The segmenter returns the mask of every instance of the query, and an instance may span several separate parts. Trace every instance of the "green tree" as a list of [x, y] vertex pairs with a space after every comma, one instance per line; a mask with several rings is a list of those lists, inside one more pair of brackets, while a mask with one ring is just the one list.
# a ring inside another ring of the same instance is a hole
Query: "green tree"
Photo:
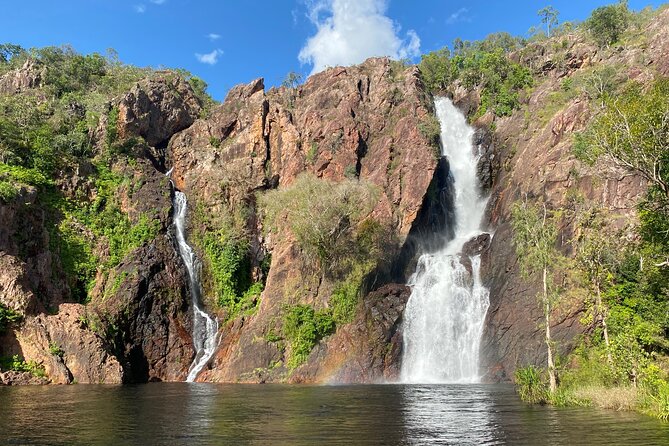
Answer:
[[422, 78], [429, 91], [437, 92], [445, 90], [452, 79], [452, 69], [450, 59], [450, 50], [446, 47], [421, 56], [421, 61], [418, 65], [422, 75]]
[[301, 74], [291, 71], [286, 76], [281, 85], [286, 88], [293, 89], [297, 88], [303, 80], [303, 76]]
[[25, 50], [21, 46], [9, 43], [0, 44], [0, 62], [4, 63], [8, 62], [12, 59], [17, 56], [25, 53]]
[[618, 41], [623, 32], [627, 29], [630, 19], [630, 12], [626, 0], [623, 0], [616, 4], [600, 7], [594, 10], [590, 18], [586, 20], [585, 26], [591, 35], [600, 46], [606, 47]]
[[551, 268], [558, 262], [560, 256], [555, 247], [557, 239], [557, 228], [555, 222], [556, 217], [554, 213], [548, 211], [545, 204], [541, 207], [537, 205], [530, 204], [526, 201], [514, 203], [512, 214], [513, 241], [521, 267], [521, 273], [526, 277], [541, 276], [542, 290], [539, 295], [544, 317], [545, 341], [547, 348], [547, 362], [549, 378], [549, 387], [551, 394], [557, 390], [557, 373], [554, 361], [553, 343], [550, 328], [550, 319], [558, 296], [554, 291]]
[[606, 99], [601, 113], [587, 132], [577, 138], [574, 148], [576, 155], [581, 159], [592, 163], [599, 157], [606, 157], [619, 166], [642, 176], [658, 189], [665, 198], [669, 198], [669, 114], [669, 79], [660, 79], [646, 93], [640, 84], [634, 82], [620, 95]]
[[593, 208], [580, 211], [576, 218], [577, 226], [576, 236], [574, 241], [576, 262], [579, 268], [583, 273], [588, 282], [590, 290], [594, 293], [593, 322], [601, 326], [609, 365], [613, 363], [608, 325], [607, 321], [609, 310], [602, 297], [603, 290], [609, 285], [618, 263], [618, 253], [620, 249], [620, 244], [615, 238], [603, 231], [609, 219], [603, 209]]
[[558, 24], [558, 19], [559, 13], [556, 9], [551, 6], [547, 6], [539, 10], [537, 14], [541, 17], [541, 22], [546, 26], [547, 32], [547, 37], [550, 37], [551, 33], [551, 29]]

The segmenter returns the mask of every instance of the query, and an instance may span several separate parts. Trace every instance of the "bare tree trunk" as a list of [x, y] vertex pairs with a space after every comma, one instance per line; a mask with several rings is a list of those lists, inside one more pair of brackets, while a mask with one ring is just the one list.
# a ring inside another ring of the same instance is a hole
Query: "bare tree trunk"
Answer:
[[548, 298], [547, 285], [547, 268], [543, 267], [543, 293], [544, 305], [545, 327], [545, 340], [547, 347], [547, 361], [549, 377], [550, 392], [553, 393], [557, 390], [557, 383], [556, 372], [553, 358], [552, 343], [550, 329], [550, 320], [551, 306]]
[[601, 296], [601, 291], [599, 283], [596, 283], [596, 293], [597, 303], [596, 301], [597, 308], [597, 312], [603, 329], [603, 333], [608, 362], [611, 366], [613, 364], [613, 360], [610, 347], [610, 343], [606, 319], [606, 312], [604, 311]]

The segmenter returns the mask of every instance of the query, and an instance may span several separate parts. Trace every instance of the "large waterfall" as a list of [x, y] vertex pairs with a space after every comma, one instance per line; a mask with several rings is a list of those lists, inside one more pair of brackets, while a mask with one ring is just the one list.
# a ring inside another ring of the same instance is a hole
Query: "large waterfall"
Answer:
[[174, 219], [179, 253], [184, 262], [188, 273], [193, 312], [193, 331], [192, 336], [196, 355], [190, 367], [186, 381], [193, 382], [212, 356], [217, 346], [218, 323], [201, 308], [201, 287], [199, 279], [197, 259], [193, 250], [188, 244], [185, 236], [187, 201], [185, 194], [175, 190], [174, 201]]
[[438, 251], [421, 255], [415, 272], [409, 280], [412, 292], [405, 311], [404, 344], [401, 377], [404, 382], [415, 383], [465, 383], [479, 381], [478, 366], [479, 345], [485, 317], [489, 304], [489, 293], [480, 281], [480, 256], [471, 257], [471, 273], [463, 264], [460, 254], [465, 242], [481, 233], [480, 225], [485, 210], [487, 199], [481, 197], [476, 172], [478, 158], [472, 143], [473, 131], [460, 111], [447, 98], [439, 98], [434, 102], [441, 127], [442, 156], [448, 157], [455, 195], [454, 204], [455, 226], [454, 237]]

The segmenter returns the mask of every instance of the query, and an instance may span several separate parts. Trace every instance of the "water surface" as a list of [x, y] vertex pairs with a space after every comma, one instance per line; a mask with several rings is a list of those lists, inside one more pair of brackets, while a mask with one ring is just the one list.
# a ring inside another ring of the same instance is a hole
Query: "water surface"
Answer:
[[582, 408], [557, 408], [525, 405], [519, 401], [510, 385], [428, 385], [326, 386], [253, 385], [223, 385], [192, 383], [156, 383], [143, 385], [122, 386], [84, 385], [32, 387], [0, 387], [0, 444], [69, 445], [440, 445], [458, 444], [597, 445], [669, 445], [669, 425], [638, 414]]

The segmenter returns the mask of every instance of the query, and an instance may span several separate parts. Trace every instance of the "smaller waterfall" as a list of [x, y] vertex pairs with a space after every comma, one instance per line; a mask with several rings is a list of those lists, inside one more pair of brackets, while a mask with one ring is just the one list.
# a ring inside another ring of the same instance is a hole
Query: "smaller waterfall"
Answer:
[[193, 382], [214, 353], [218, 343], [218, 322], [204, 311], [201, 306], [201, 290], [197, 260], [194, 252], [186, 240], [186, 223], [187, 199], [185, 194], [175, 190], [174, 201], [174, 221], [176, 228], [178, 251], [187, 269], [193, 309], [193, 331], [192, 336], [196, 355], [190, 367], [186, 382]]

